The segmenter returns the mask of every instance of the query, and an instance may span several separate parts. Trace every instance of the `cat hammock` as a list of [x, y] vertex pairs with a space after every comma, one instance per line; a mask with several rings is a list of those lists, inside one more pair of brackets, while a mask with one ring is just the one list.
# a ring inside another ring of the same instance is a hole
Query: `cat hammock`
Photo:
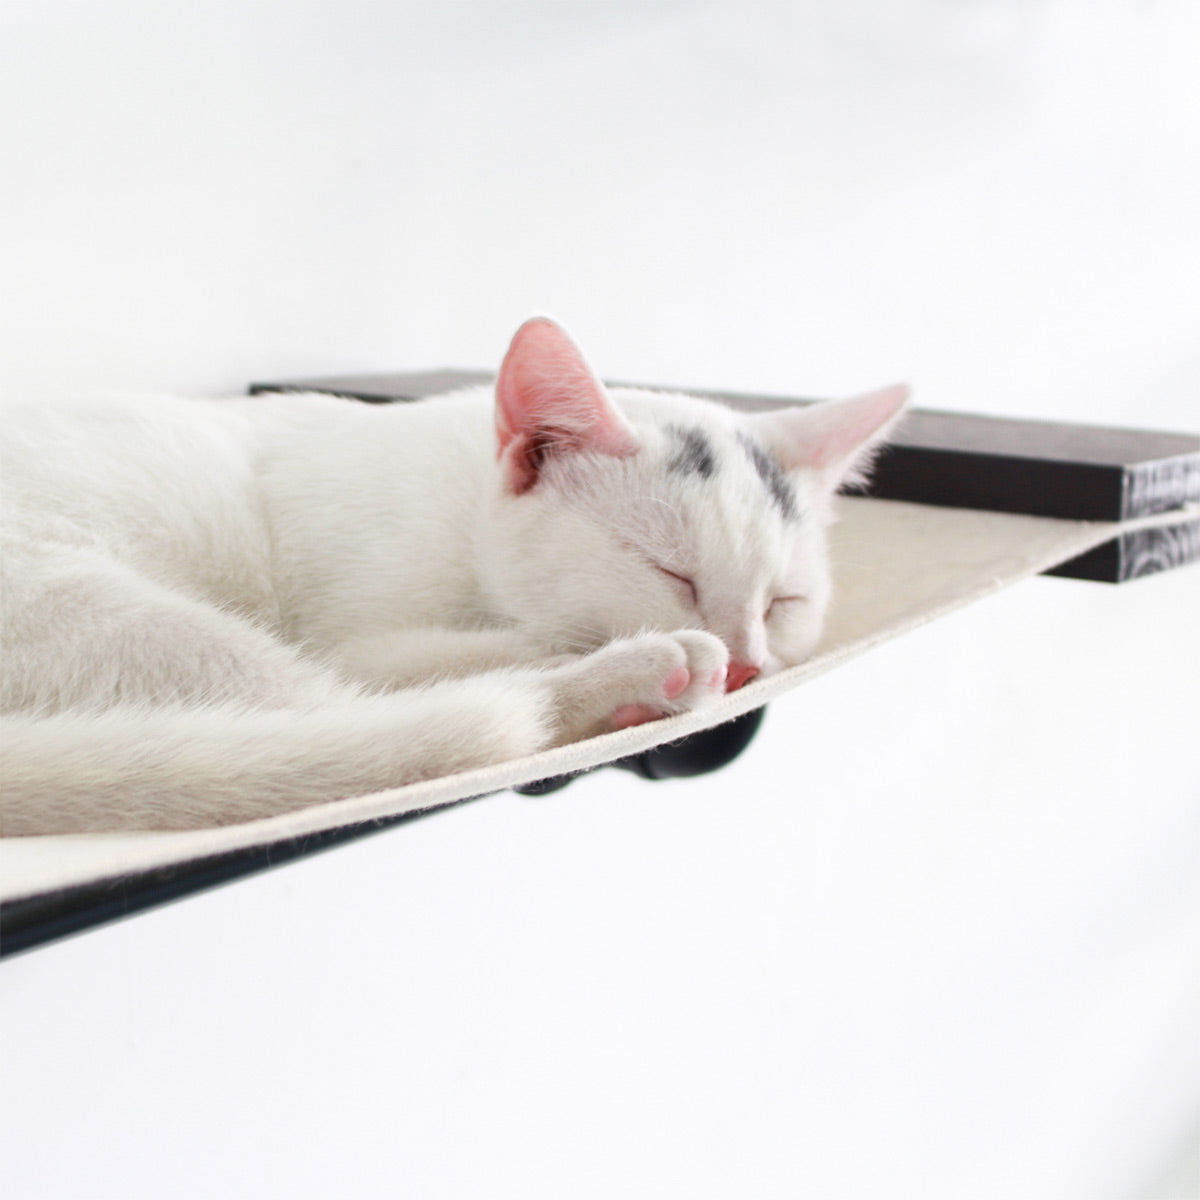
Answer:
[[[642, 755], [755, 713], [779, 695], [867, 650], [1034, 574], [1044, 572], [1117, 582], [1200, 558], [1200, 438], [921, 412], [913, 413], [877, 470], [873, 498], [843, 497], [832, 545], [836, 596], [818, 652], [805, 663], [730, 693], [705, 710], [633, 727], [502, 764], [233, 826], [180, 833], [95, 834], [0, 839], [0, 950], [7, 953], [139, 908], [459, 802], [512, 788], [537, 791], [539, 784]], [[254, 385], [253, 391], [319, 389], [373, 401], [411, 399], [487, 378], [474, 373], [441, 371], [405, 376], [369, 377]], [[767, 398], [722, 395], [736, 406], [761, 409], [784, 402]]]

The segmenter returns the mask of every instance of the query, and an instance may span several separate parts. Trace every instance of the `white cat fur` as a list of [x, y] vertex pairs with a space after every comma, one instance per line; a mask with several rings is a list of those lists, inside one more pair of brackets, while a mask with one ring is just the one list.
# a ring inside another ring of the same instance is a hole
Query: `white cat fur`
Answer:
[[[539, 317], [517, 331], [496, 386], [407, 405], [374, 406], [313, 394], [226, 400], [144, 399], [6, 408], [0, 420], [2, 679], [0, 683], [0, 828], [7, 835], [135, 829], [181, 829], [245, 820], [519, 757], [621, 724], [701, 707], [720, 693], [731, 657], [734, 680], [801, 661], [815, 646], [830, 591], [825, 539], [833, 494], [885, 433], [904, 401], [903, 388], [805, 410], [749, 418], [696, 398], [601, 386], [565, 332]], [[790, 520], [745, 441], [748, 434], [780, 464], [797, 512]]]

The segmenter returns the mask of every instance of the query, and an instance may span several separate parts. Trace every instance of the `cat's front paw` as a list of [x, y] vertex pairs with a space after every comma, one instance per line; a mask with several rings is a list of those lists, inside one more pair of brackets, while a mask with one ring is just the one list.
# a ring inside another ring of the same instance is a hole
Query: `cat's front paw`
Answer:
[[710, 703], [723, 694], [729, 655], [721, 640], [703, 631], [685, 630], [667, 634], [645, 634], [611, 643], [574, 664], [551, 672], [560, 731], [559, 741], [568, 741], [689, 711]]

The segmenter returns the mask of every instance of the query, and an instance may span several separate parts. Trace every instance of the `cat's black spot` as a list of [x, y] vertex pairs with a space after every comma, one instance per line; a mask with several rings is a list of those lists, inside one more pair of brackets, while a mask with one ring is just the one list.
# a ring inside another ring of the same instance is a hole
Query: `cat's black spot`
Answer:
[[754, 466], [761, 480], [785, 519], [793, 520], [799, 516], [795, 492], [783, 469], [776, 459], [756, 439], [739, 430], [738, 439]]
[[674, 453], [668, 464], [668, 469], [681, 474], [696, 474], [705, 479], [711, 479], [716, 471], [717, 464], [715, 451], [705, 434], [700, 429], [674, 424], [667, 427], [675, 443]]

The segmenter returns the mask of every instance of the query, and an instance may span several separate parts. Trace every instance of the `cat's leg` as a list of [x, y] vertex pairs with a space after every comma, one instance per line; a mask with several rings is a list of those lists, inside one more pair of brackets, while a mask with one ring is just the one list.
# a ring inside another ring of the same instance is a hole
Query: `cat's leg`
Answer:
[[67, 708], [101, 709], [116, 704], [235, 703], [268, 708], [316, 706], [359, 693], [359, 689], [247, 619], [164, 586], [97, 552], [71, 548], [23, 556], [21, 562], [8, 561], [4, 589], [5, 669], [0, 690], [0, 708], [51, 711]]
[[589, 733], [636, 724], [686, 709], [722, 691], [729, 657], [720, 639], [700, 631], [645, 634], [615, 641], [587, 655], [548, 656], [546, 648], [520, 631], [504, 629], [469, 631], [410, 628], [349, 640], [332, 652], [336, 662], [351, 677], [373, 685], [400, 688], [439, 679], [454, 679], [525, 666], [539, 667], [537, 675], [552, 683], [563, 741], [574, 740]]
[[143, 705], [118, 704], [98, 712], [0, 718], [0, 830], [9, 835], [127, 829], [185, 829], [266, 817], [313, 804], [366, 794], [523, 757], [618, 726], [629, 706], [661, 716], [703, 706], [721, 694], [727, 654], [719, 639], [697, 630], [670, 634], [651, 634], [615, 642], [577, 661], [550, 668], [515, 668], [398, 692], [352, 697], [326, 707], [266, 710], [229, 702], [148, 713]]
[[397, 692], [361, 696], [325, 707], [304, 709], [248, 709], [241, 705], [171, 706], [148, 713], [143, 706], [119, 705], [93, 713], [63, 712], [46, 716], [0, 715], [0, 832], [7, 836], [140, 829], [185, 830], [264, 818], [321, 803], [367, 795], [526, 756], [548, 745], [552, 735], [551, 691], [540, 682], [506, 672]]

